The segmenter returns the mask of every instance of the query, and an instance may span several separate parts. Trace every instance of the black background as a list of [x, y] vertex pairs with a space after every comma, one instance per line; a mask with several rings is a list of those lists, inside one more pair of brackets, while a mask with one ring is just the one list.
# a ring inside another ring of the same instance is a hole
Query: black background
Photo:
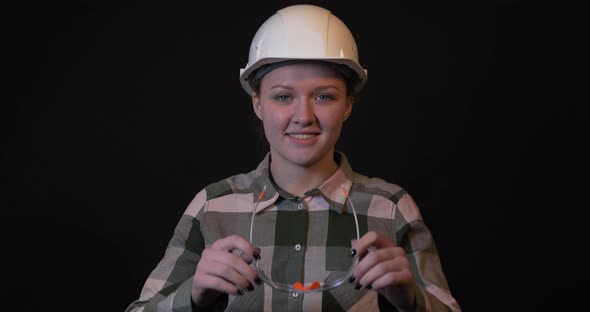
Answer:
[[[203, 3], [196, 1], [53, 1], [15, 4], [4, 8], [4, 81], [12, 100], [2, 104], [3, 166], [2, 252], [4, 261], [3, 304], [20, 311], [63, 310], [121, 311], [138, 296], [144, 281], [161, 257], [178, 219], [194, 195], [204, 186], [236, 173], [252, 170], [262, 158], [254, 128], [250, 99], [238, 84], [238, 70], [246, 64], [249, 44], [259, 25], [277, 10], [295, 1], [256, 1]], [[356, 38], [362, 65], [369, 70], [369, 83], [354, 108], [338, 147], [345, 152], [356, 171], [396, 183], [407, 189], [417, 202], [435, 238], [451, 290], [465, 311], [532, 310], [551, 308], [566, 310], [581, 302], [585, 250], [583, 214], [588, 205], [583, 198], [587, 139], [583, 127], [588, 121], [579, 104], [587, 104], [587, 78], [576, 78], [587, 66], [587, 34], [581, 24], [584, 12], [565, 4], [556, 7], [521, 1], [423, 1], [311, 1], [326, 7], [346, 23]]]

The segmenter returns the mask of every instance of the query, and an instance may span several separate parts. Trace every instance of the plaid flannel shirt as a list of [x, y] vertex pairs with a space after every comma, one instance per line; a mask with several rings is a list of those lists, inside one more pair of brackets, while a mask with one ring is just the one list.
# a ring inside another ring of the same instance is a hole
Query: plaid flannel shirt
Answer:
[[[335, 156], [340, 168], [320, 187], [307, 191], [303, 197], [294, 196], [278, 188], [269, 177], [270, 154], [266, 156], [256, 169], [246, 174], [239, 174], [209, 185], [198, 193], [185, 210], [168, 245], [164, 256], [145, 282], [139, 298], [128, 306], [126, 311], [191, 311], [191, 289], [194, 273], [203, 249], [218, 239], [237, 234], [249, 240], [252, 212], [259, 195], [266, 185], [264, 196], [258, 204], [253, 229], [253, 243], [260, 248], [266, 274], [272, 279], [283, 283], [323, 281], [345, 273], [351, 266], [351, 240], [357, 238], [354, 218], [346, 200], [352, 201], [357, 215], [361, 236], [371, 229], [385, 235], [404, 248], [413, 270], [416, 284], [417, 311], [460, 311], [459, 305], [452, 296], [443, 273], [434, 241], [420, 214], [419, 210], [412, 198], [403, 188], [377, 178], [372, 178], [353, 172], [344, 154], [337, 151]], [[354, 289], [354, 284], [346, 283], [330, 291], [295, 295], [275, 290], [265, 284], [256, 286], [254, 291], [245, 291], [243, 296], [222, 295], [211, 310], [220, 311], [368, 311], [398, 310], [374, 290]], [[349, 199], [341, 189], [343, 185], [349, 193]]]

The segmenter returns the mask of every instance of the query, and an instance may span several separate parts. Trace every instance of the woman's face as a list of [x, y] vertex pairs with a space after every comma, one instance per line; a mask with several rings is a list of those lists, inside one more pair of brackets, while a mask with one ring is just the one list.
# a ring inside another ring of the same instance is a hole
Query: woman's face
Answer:
[[308, 167], [319, 164], [327, 164], [332, 161], [334, 147], [340, 135], [343, 123], [351, 112], [353, 100], [352, 96], [347, 96], [345, 80], [334, 69], [320, 64], [293, 64], [280, 67], [271, 71], [262, 78], [260, 87], [258, 92], [253, 94], [253, 104], [256, 115], [262, 120], [266, 137], [270, 146], [272, 160], [281, 164]]

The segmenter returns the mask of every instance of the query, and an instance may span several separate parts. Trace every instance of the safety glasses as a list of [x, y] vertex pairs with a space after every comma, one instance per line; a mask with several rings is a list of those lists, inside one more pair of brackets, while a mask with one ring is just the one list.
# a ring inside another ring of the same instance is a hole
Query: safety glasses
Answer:
[[[352, 258], [352, 263], [346, 274], [332, 280], [323, 282], [315, 281], [307, 286], [300, 282], [296, 282], [292, 284], [278, 282], [270, 279], [266, 274], [263, 269], [264, 266], [261, 258], [254, 260], [254, 266], [260, 279], [269, 286], [277, 290], [292, 293], [305, 293], [326, 291], [338, 287], [351, 277], [354, 268], [358, 263], [359, 259], [356, 253]], [[349, 194], [343, 184], [341, 188], [345, 196], [344, 206], [348, 202], [353, 213], [355, 223], [357, 240], [360, 240], [358, 220], [356, 212], [353, 203], [349, 198]], [[250, 229], [250, 241], [252, 244], [254, 219], [258, 205], [264, 196], [266, 188], [265, 186], [254, 205], [252, 213]]]

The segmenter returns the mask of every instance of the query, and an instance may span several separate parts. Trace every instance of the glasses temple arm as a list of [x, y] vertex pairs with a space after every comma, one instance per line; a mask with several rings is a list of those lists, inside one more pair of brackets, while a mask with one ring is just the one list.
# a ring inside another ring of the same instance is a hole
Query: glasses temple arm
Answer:
[[250, 228], [249, 239], [250, 243], [254, 242], [253, 241], [253, 228], [254, 216], [255, 216], [258, 205], [264, 196], [266, 188], [266, 185], [264, 185], [263, 189], [259, 195], [257, 200], [254, 205], [252, 212]]

